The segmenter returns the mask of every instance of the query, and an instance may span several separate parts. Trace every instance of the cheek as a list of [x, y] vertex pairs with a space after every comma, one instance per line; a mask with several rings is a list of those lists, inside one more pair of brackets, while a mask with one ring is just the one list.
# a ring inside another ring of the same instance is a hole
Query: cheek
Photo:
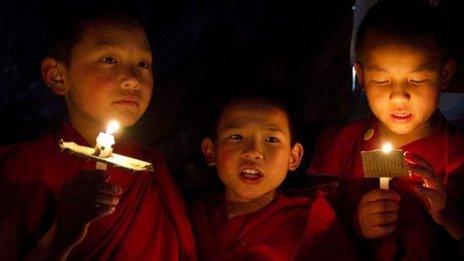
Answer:
[[74, 80], [75, 84], [82, 88], [86, 86], [94, 92], [100, 92], [106, 88], [114, 85], [117, 78], [113, 72], [109, 70], [103, 70], [95, 66], [82, 66], [73, 71], [72, 79]]
[[147, 83], [146, 83], [140, 91], [141, 93], [140, 97], [143, 99], [144, 103], [145, 109], [147, 108], [150, 102], [153, 92], [153, 82], [151, 81]]
[[152, 71], [142, 72], [139, 77], [140, 80], [143, 85], [148, 86], [153, 86], [153, 76], [151, 72]]
[[377, 86], [372, 86], [368, 85], [364, 87], [364, 91], [368, 100], [372, 100], [381, 99], [381, 97], [385, 96], [385, 92], [386, 93], [384, 88], [381, 88]]
[[223, 145], [216, 150], [216, 164], [219, 171], [223, 169], [230, 169], [239, 156], [239, 150], [231, 146]]
[[422, 92], [416, 94], [418, 100], [419, 100], [416, 104], [418, 108], [420, 108], [421, 111], [425, 113], [429, 113], [434, 112], [438, 105], [440, 94], [436, 89], [432, 88], [431, 89], [425, 90]]
[[290, 158], [290, 149], [284, 148], [277, 148], [279, 149], [274, 149], [270, 150], [267, 154], [268, 162], [273, 165], [273, 168], [281, 170], [283, 169], [287, 169]]
[[377, 88], [366, 88], [365, 92], [366, 96], [370, 109], [374, 112], [382, 110], [382, 109], [388, 107], [384, 104], [389, 102], [388, 101], [388, 94]]

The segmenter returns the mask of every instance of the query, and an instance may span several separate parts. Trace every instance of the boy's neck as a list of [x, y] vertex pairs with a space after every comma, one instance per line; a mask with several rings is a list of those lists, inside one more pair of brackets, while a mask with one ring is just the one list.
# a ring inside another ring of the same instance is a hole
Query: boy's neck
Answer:
[[275, 191], [271, 191], [258, 198], [245, 201], [239, 201], [235, 199], [230, 199], [226, 194], [226, 207], [229, 219], [236, 216], [255, 212], [269, 204], [273, 200], [275, 195]]
[[400, 134], [393, 132], [380, 122], [379, 123], [380, 143], [388, 142], [392, 144], [394, 148], [399, 148], [408, 144], [415, 141], [428, 136], [434, 131], [434, 125], [432, 120], [431, 120], [425, 124], [421, 127], [406, 134]]
[[105, 131], [104, 127], [103, 127], [98, 124], [80, 124], [76, 122], [71, 121], [71, 124], [83, 138], [87, 141], [89, 145], [93, 147], [96, 143], [96, 139], [99, 133], [99, 132], [103, 132]]

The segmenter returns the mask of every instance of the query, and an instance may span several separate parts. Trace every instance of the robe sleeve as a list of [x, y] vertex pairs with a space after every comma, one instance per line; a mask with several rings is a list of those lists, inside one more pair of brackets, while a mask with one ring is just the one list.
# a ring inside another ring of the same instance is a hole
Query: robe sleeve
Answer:
[[30, 146], [26, 143], [11, 149], [2, 161], [0, 173], [1, 192], [2, 202], [7, 201], [9, 207], [3, 210], [1, 223], [3, 231], [10, 231], [3, 233], [0, 244], [4, 241], [12, 240], [7, 244], [11, 245], [11, 254], [13, 257], [14, 250], [18, 250], [17, 257], [23, 256], [33, 249], [38, 241], [51, 226], [54, 218], [53, 205], [54, 205], [53, 194], [47, 187], [43, 185], [43, 181], [35, 172], [40, 166], [40, 164], [35, 164], [43, 159], [33, 154], [40, 149]]
[[312, 204], [308, 213], [308, 222], [296, 252], [295, 260], [356, 260], [356, 254], [355, 247], [351, 244], [347, 234], [342, 225], [339, 221], [335, 212], [327, 201], [322, 197], [317, 197]]
[[179, 238], [182, 249], [182, 254], [183, 260], [197, 260], [196, 250], [196, 246], [191, 225], [188, 217], [186, 208], [183, 197], [167, 167], [163, 156], [155, 151], [150, 149], [144, 148], [143, 152], [145, 157], [160, 165], [155, 166], [158, 170], [156, 178], [160, 185], [160, 189], [165, 200], [166, 207], [170, 213], [171, 217], [174, 222], [175, 229]]

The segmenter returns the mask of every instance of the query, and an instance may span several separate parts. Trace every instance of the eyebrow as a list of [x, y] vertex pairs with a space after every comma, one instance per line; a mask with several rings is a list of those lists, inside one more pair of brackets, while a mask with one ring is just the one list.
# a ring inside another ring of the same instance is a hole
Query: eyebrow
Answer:
[[429, 71], [430, 71], [435, 69], [434, 66], [429, 63], [426, 62], [419, 66], [414, 70], [412, 72]]
[[[108, 39], [103, 39], [95, 42], [94, 45], [98, 50], [103, 49], [108, 47], [115, 48], [123, 48], [123, 45], [115, 41]], [[144, 45], [145, 46], [139, 46], [140, 49], [146, 52], [150, 52], [151, 54], [151, 50], [148, 46]]]
[[[434, 66], [429, 63], [426, 62], [418, 66], [413, 70], [410, 72], [417, 72], [434, 70], [435, 69]], [[381, 72], [386, 72], [387, 70], [377, 65], [373, 64], [371, 65], [367, 65], [366, 67], [370, 70]]]
[[[264, 125], [266, 130], [279, 132], [284, 133], [284, 131], [278, 126], [274, 124], [266, 124]], [[233, 130], [243, 128], [247, 126], [245, 125], [241, 125], [234, 123], [230, 123], [224, 127], [224, 130]]]
[[365, 66], [367, 67], [367, 69], [376, 71], [385, 72], [386, 72], [386, 70], [382, 68], [377, 65], [373, 64]]

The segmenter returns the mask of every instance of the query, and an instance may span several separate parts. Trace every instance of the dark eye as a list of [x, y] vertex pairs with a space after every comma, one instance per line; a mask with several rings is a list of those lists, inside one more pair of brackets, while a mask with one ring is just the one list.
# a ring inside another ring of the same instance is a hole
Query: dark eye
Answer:
[[105, 57], [101, 59], [101, 62], [108, 64], [115, 64], [117, 62], [116, 59], [115, 59], [112, 57]]
[[140, 68], [149, 69], [151, 68], [151, 63], [146, 61], [140, 61], [138, 65]]
[[267, 137], [266, 140], [267, 142], [274, 143], [278, 143], [280, 140], [278, 138], [274, 137]]
[[240, 135], [238, 134], [234, 134], [230, 136], [230, 139], [233, 140], [241, 140], [244, 138]]

